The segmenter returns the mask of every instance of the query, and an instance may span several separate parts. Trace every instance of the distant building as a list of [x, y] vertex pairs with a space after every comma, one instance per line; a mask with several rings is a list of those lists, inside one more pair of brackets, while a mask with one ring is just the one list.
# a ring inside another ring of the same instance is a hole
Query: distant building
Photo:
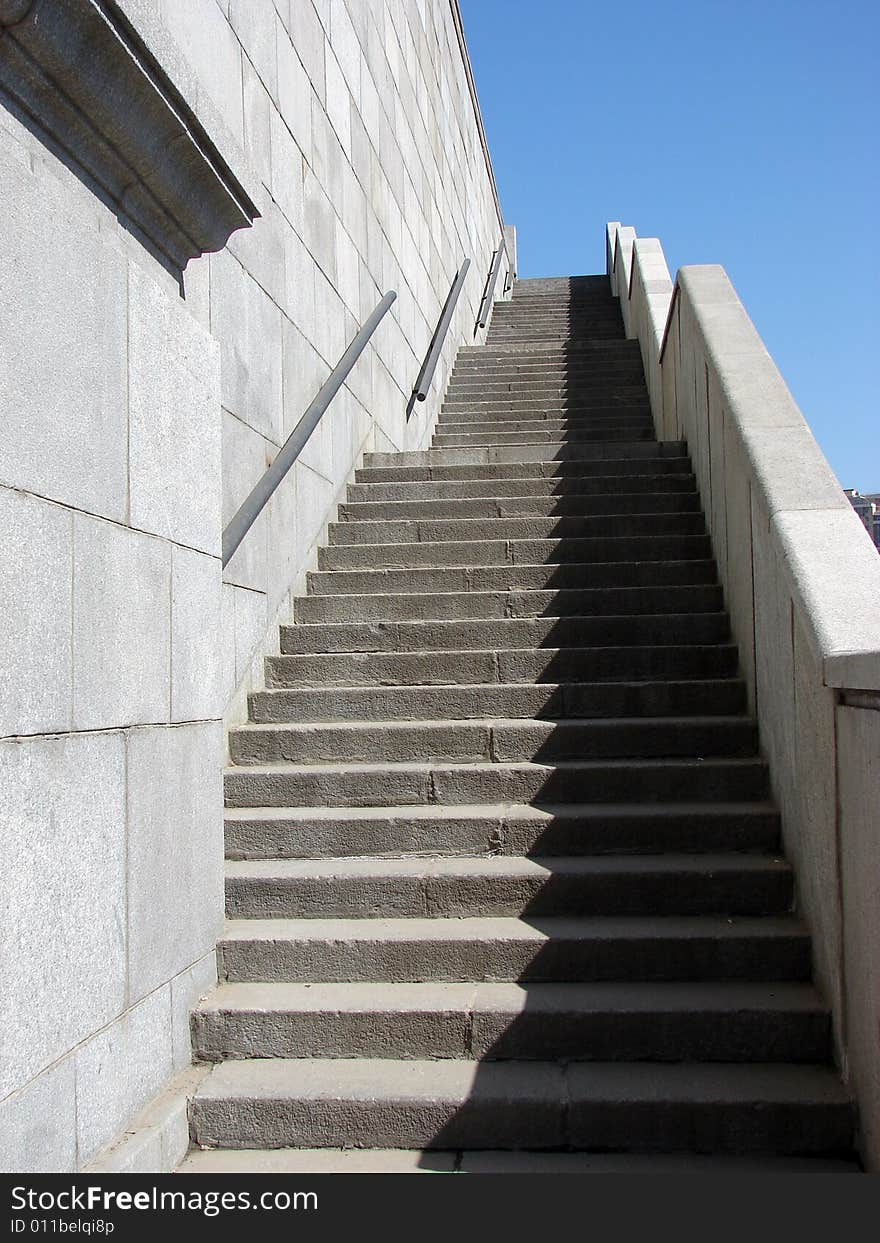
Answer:
[[846, 495], [872, 539], [876, 547], [880, 550], [880, 493], [862, 494], [856, 489], [844, 489]]

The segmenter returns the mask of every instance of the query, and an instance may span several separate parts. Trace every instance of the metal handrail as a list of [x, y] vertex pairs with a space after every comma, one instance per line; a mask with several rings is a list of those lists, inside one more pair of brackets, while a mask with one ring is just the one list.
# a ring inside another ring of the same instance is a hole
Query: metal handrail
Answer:
[[471, 262], [469, 258], [465, 258], [454, 279], [439, 319], [427, 353], [424, 360], [412, 393], [419, 402], [426, 399], [460, 293]]
[[225, 528], [222, 537], [222, 564], [225, 568], [260, 513], [301, 452], [325, 411], [352, 369], [373, 333], [397, 297], [396, 291], [388, 291], [362, 326], [272, 462]]
[[500, 268], [502, 256], [506, 251], [506, 240], [502, 237], [499, 247], [494, 251], [484, 294], [480, 306], [477, 319], [477, 328], [485, 327], [488, 317], [488, 313], [491, 306], [495, 286]]

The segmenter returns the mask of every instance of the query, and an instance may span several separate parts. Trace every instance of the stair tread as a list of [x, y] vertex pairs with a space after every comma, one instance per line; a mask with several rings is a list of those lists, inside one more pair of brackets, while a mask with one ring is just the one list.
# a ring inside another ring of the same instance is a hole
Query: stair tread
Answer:
[[176, 1172], [181, 1174], [278, 1173], [312, 1174], [323, 1173], [452, 1173], [651, 1174], [782, 1174], [861, 1173], [857, 1162], [819, 1157], [792, 1157], [769, 1154], [748, 1155], [654, 1154], [593, 1152], [519, 1151], [448, 1151], [440, 1149], [292, 1148], [262, 1149], [191, 1149]]
[[393, 878], [453, 878], [465, 876], [496, 878], [522, 877], [540, 879], [561, 876], [593, 878], [621, 874], [642, 875], [646, 873], [675, 875], [687, 872], [703, 875], [723, 873], [789, 872], [789, 864], [774, 855], [737, 853], [693, 855], [668, 852], [661, 855], [539, 856], [465, 856], [428, 858], [403, 856], [398, 858], [364, 857], [311, 860], [287, 859], [226, 861], [226, 878], [260, 878], [295, 879], [333, 878], [344, 879], [382, 877]]
[[635, 815], [648, 815], [669, 818], [692, 814], [723, 815], [750, 813], [776, 814], [776, 805], [769, 800], [733, 801], [714, 800], [694, 803], [595, 803], [536, 806], [525, 804], [493, 803], [448, 805], [440, 804], [420, 804], [395, 806], [331, 807], [289, 807], [225, 808], [226, 820], [348, 819], [355, 821], [376, 819], [383, 821], [396, 814], [411, 819], [503, 819], [511, 821], [542, 821], [551, 822], [555, 819], [591, 819], [628, 818]]
[[215, 1065], [196, 1090], [195, 1100], [249, 1097], [266, 1100], [293, 1097], [313, 1101], [355, 1098], [368, 1102], [381, 1098], [406, 1102], [448, 1100], [472, 1104], [481, 1099], [561, 1100], [569, 1097], [613, 1103], [687, 1101], [697, 1104], [748, 1102], [762, 1106], [802, 1102], [848, 1107], [849, 1101], [835, 1072], [823, 1066], [752, 1063], [623, 1063], [477, 1062], [463, 1060], [268, 1058], [229, 1060]]
[[713, 1010], [720, 1016], [752, 1011], [786, 1011], [794, 1013], [828, 1013], [812, 984], [780, 982], [603, 982], [593, 983], [445, 982], [348, 981], [303, 983], [277, 982], [223, 982], [197, 1004], [199, 1013], [230, 1011], [300, 1011], [319, 1013], [323, 1008], [335, 1013], [406, 1012], [425, 1010], [532, 1012], [662, 1013]]
[[702, 915], [606, 916], [488, 916], [432, 917], [422, 916], [361, 918], [329, 917], [307, 918], [227, 919], [220, 943], [239, 940], [258, 942], [280, 942], [296, 940], [344, 942], [479, 941], [516, 941], [539, 945], [562, 939], [593, 941], [610, 938], [628, 938], [643, 942], [672, 937], [682, 939], [711, 937], [718, 940], [735, 940], [743, 935], [763, 939], [807, 937], [805, 926], [796, 915], [789, 913], [781, 915], [741, 916]]

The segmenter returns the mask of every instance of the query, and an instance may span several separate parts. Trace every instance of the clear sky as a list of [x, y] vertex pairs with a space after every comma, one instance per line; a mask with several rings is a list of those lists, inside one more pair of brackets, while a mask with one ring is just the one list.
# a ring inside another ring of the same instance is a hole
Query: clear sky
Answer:
[[880, 122], [880, 0], [633, 0], [617, 5], [589, 0], [459, 0], [505, 218], [517, 227], [520, 276], [604, 272], [604, 224], [610, 218], [633, 226], [641, 236], [660, 237], [673, 278], [680, 264], [721, 263], [728, 273], [843, 486], [880, 492], [880, 319], [878, 126]]

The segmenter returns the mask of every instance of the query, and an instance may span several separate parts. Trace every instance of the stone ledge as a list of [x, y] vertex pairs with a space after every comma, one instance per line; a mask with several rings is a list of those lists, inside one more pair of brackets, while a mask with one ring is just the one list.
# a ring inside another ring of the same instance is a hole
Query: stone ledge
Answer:
[[221, 250], [234, 230], [251, 225], [258, 209], [208, 137], [200, 123], [120, 9], [110, 0], [0, 0], [0, 88], [86, 173], [113, 205], [178, 269], [203, 252]]

